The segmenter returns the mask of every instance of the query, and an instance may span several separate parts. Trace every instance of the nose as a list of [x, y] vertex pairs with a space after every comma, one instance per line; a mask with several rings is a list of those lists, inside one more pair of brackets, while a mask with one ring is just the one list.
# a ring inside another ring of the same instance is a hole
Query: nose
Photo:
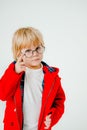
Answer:
[[33, 50], [32, 53], [33, 56], [36, 56], [37, 55], [37, 51], [35, 50]]

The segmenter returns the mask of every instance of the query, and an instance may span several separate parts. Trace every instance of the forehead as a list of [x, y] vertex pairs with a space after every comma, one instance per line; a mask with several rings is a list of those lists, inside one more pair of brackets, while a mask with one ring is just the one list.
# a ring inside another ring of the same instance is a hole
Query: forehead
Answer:
[[22, 45], [20, 48], [22, 49], [20, 50], [25, 49], [34, 49], [42, 44], [40, 43], [30, 43], [32, 44], [28, 43], [30, 44], [26, 43], [28, 44]]
[[40, 44], [36, 45], [34, 45], [28, 46], [24, 48], [21, 49], [22, 52], [23, 50], [23, 52], [27, 50], [27, 49], [31, 50], [35, 50], [39, 45], [40, 47]]

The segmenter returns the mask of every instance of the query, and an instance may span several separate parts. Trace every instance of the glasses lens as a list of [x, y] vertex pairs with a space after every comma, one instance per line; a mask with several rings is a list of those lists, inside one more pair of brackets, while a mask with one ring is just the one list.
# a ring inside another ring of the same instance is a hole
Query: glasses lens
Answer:
[[36, 48], [36, 51], [39, 53], [43, 53], [45, 48], [42, 46], [40, 46]]
[[32, 51], [30, 50], [26, 50], [25, 53], [26, 57], [31, 57], [32, 55]]

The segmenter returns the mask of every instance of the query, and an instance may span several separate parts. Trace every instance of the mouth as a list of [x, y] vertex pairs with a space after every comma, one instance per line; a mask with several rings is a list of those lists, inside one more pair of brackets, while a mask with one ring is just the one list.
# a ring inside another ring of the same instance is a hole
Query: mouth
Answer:
[[37, 58], [35, 59], [31, 60], [33, 61], [39, 61], [41, 59]]

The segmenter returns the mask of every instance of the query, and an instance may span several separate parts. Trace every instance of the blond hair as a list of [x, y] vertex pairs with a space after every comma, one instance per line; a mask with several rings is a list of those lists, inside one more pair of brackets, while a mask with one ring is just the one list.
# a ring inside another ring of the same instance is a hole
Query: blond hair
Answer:
[[40, 31], [32, 27], [24, 27], [26, 28], [21, 28], [16, 31], [13, 36], [12, 42], [12, 46], [13, 56], [16, 61], [18, 59], [16, 58], [20, 55], [21, 49], [25, 48], [29, 48], [32, 44], [35, 46], [40, 45], [44, 46], [43, 36], [42, 35]]

